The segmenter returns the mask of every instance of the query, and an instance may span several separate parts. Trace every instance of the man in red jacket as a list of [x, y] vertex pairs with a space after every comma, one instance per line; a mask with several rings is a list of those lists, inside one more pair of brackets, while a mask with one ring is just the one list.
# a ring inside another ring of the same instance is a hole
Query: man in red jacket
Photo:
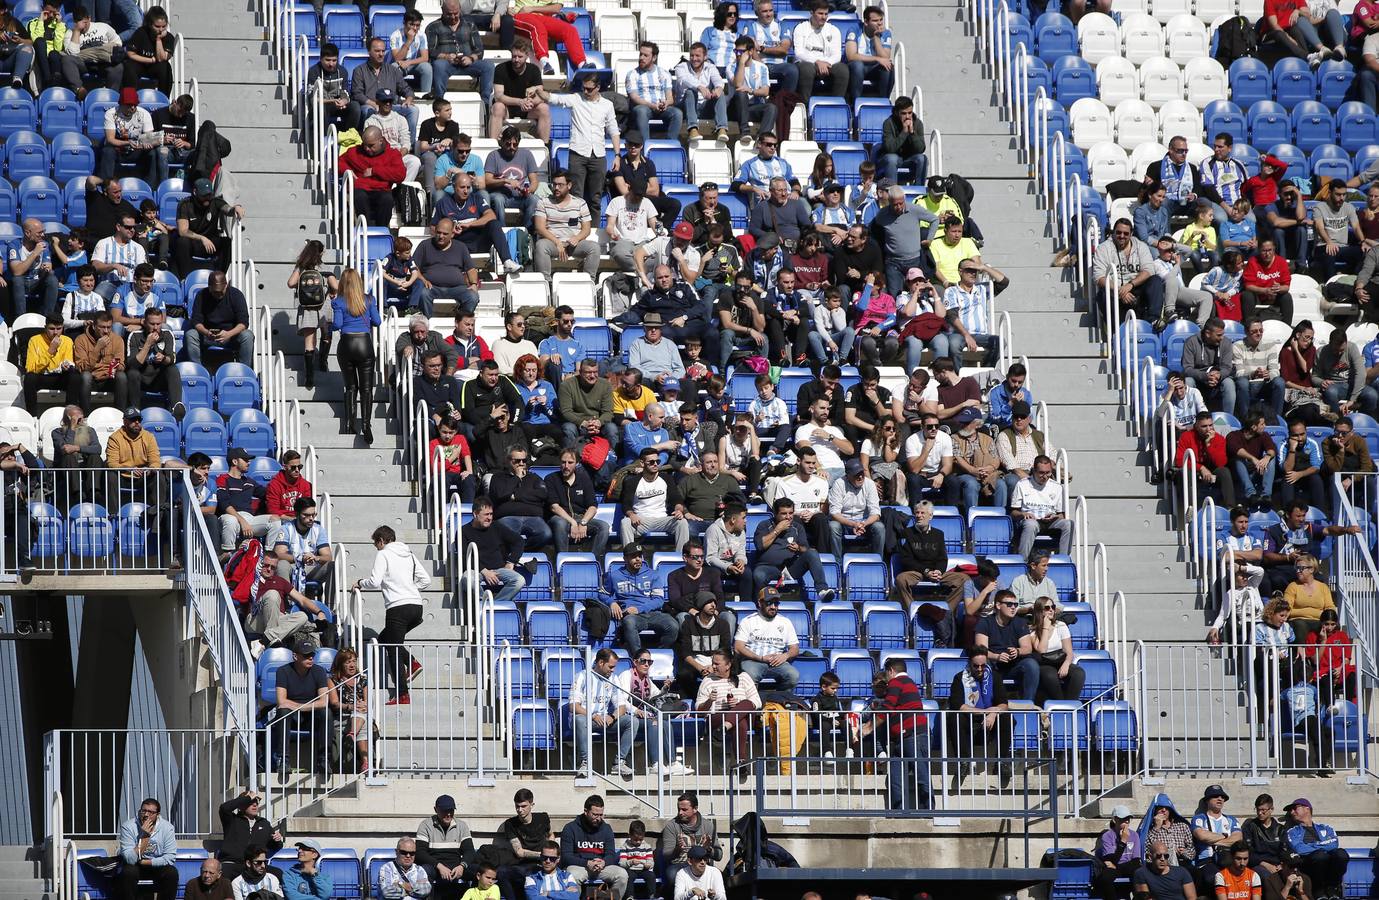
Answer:
[[356, 211], [363, 214], [370, 226], [389, 227], [393, 209], [392, 188], [405, 178], [405, 168], [401, 154], [386, 143], [379, 128], [371, 126], [363, 130], [362, 143], [341, 153], [338, 163], [339, 173], [353, 172], [355, 178], [353, 196]]
[[1183, 431], [1179, 436], [1174, 459], [1175, 470], [1183, 469], [1186, 453], [1190, 450], [1194, 453], [1200, 492], [1204, 494], [1213, 495], [1228, 509], [1235, 507], [1235, 485], [1227, 467], [1226, 448], [1226, 439], [1215, 430], [1212, 413], [1204, 411], [1198, 413], [1192, 429]]
[[303, 466], [300, 453], [289, 449], [281, 457], [281, 470], [271, 479], [266, 487], [265, 502], [268, 514], [277, 518], [287, 520], [295, 517], [294, 504], [299, 497], [314, 497], [311, 483], [302, 476]]

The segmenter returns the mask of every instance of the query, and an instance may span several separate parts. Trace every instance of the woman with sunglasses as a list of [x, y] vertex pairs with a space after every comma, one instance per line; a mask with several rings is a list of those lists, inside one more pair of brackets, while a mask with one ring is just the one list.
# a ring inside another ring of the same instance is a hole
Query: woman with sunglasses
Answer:
[[1284, 590], [1284, 599], [1289, 605], [1288, 621], [1298, 641], [1304, 641], [1314, 633], [1321, 631], [1321, 615], [1327, 611], [1335, 611], [1336, 607], [1329, 586], [1315, 578], [1318, 565], [1317, 559], [1309, 554], [1300, 554], [1295, 561], [1295, 580]]
[[1056, 602], [1042, 597], [1035, 605], [1032, 630], [1039, 667], [1039, 702], [1046, 700], [1079, 700], [1085, 680], [1085, 674], [1081, 667], [1073, 663], [1071, 636], [1067, 624], [1059, 620]]
[[897, 421], [888, 415], [879, 418], [871, 435], [862, 442], [860, 460], [867, 478], [875, 482], [883, 504], [906, 504], [905, 478], [901, 463], [901, 445]]

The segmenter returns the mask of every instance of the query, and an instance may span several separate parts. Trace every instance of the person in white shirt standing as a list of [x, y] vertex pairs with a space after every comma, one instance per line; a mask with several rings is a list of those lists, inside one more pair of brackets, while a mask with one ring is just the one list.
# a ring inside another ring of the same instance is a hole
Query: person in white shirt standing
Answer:
[[[423, 622], [424, 602], [420, 592], [430, 587], [430, 577], [405, 543], [398, 541], [394, 530], [388, 526], [378, 526], [371, 536], [377, 552], [370, 575], [355, 582], [354, 590], [378, 590], [382, 592], [385, 608], [385, 623], [378, 639], [389, 659], [386, 669], [396, 687], [390, 705], [398, 702], [410, 703], [408, 685], [422, 670], [422, 664], [413, 658], [402, 645], [407, 633]], [[394, 651], [388, 645], [397, 645]]]
[[806, 104], [815, 90], [816, 80], [824, 79], [828, 81], [827, 96], [845, 97], [848, 91], [850, 71], [843, 59], [843, 38], [838, 28], [828, 21], [829, 6], [827, 0], [816, 0], [811, 7], [810, 18], [795, 27], [792, 37], [793, 48], [799, 75], [798, 93]]
[[724, 900], [726, 894], [721, 872], [707, 863], [712, 852], [705, 846], [694, 846], [687, 851], [688, 866], [679, 870], [676, 876], [674, 886], [674, 900]]
[[594, 71], [580, 74], [581, 94], [552, 94], [538, 87], [536, 95], [551, 105], [570, 108], [571, 116], [568, 171], [574, 196], [583, 197], [591, 210], [599, 209], [604, 191], [609, 163], [604, 151], [604, 135], [612, 143], [612, 158], [616, 159], [620, 154], [620, 136], [613, 105], [608, 99], [601, 97], [598, 76]]
[[1059, 554], [1070, 553], [1074, 525], [1065, 515], [1063, 487], [1053, 479], [1054, 463], [1048, 456], [1038, 455], [1029, 476], [1018, 483], [1011, 499], [1011, 514], [1015, 529], [1012, 551], [1027, 559], [1030, 555], [1037, 535], [1046, 534], [1056, 537]]

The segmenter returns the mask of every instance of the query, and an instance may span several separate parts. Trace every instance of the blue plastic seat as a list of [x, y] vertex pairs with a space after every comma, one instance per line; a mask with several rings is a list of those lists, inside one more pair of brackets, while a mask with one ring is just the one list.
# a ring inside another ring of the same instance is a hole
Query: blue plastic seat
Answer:
[[968, 512], [968, 530], [973, 552], [980, 555], [987, 555], [1005, 552], [1010, 546], [1012, 535], [1012, 526], [1009, 516], [1005, 510], [991, 508], [971, 507]]
[[211, 378], [205, 368], [198, 363], [184, 362], [177, 364], [182, 386], [182, 400], [187, 409], [208, 408], [212, 406], [213, 389]]
[[962, 553], [966, 551], [965, 521], [957, 507], [942, 506], [934, 508], [931, 526], [943, 533], [947, 550], [950, 554], [955, 553]]
[[1244, 114], [1238, 105], [1231, 100], [1212, 100], [1203, 110], [1203, 117], [1206, 135], [1213, 138], [1217, 133], [1225, 132], [1231, 134], [1236, 144], [1247, 143], [1248, 127]]
[[1285, 57], [1277, 62], [1273, 69], [1273, 73], [1275, 100], [1290, 109], [1303, 102], [1315, 101], [1317, 94], [1316, 77], [1305, 60], [1293, 57]]
[[[536, 674], [535, 661], [531, 650], [517, 648], [507, 648], [495, 655], [494, 666], [494, 678], [498, 685], [510, 692], [510, 696], [516, 700], [530, 700], [536, 697]], [[517, 632], [520, 640], [520, 617], [513, 606], [510, 614], [518, 624]], [[500, 634], [507, 640], [507, 633], [500, 624], [494, 638], [501, 643]], [[495, 604], [506, 614], [508, 604]]]
[[1076, 621], [1068, 626], [1074, 650], [1090, 650], [1096, 648], [1098, 639], [1098, 625], [1094, 609], [1090, 604], [1077, 602], [1063, 603], [1062, 610], [1066, 613], [1071, 613], [1076, 617]]
[[216, 370], [215, 379], [216, 408], [222, 415], [229, 416], [240, 410], [257, 408], [261, 400], [261, 389], [256, 376], [249, 366], [236, 362], [223, 364]]
[[1010, 36], [1012, 49], [1018, 45], [1023, 45], [1029, 50], [1033, 49], [1035, 41], [1033, 30], [1026, 15], [1016, 12], [1011, 12], [1008, 18], [1008, 25], [1007, 30]]
[[184, 449], [188, 455], [194, 452], [201, 452], [211, 456], [225, 456], [228, 443], [228, 432], [221, 416], [211, 408], [189, 408], [182, 422]]
[[818, 96], [810, 98], [808, 105], [808, 117], [811, 124], [813, 139], [820, 143], [851, 140], [852, 134], [852, 119], [851, 110], [844, 98]]
[[533, 646], [568, 647], [571, 640], [571, 622], [568, 609], [562, 604], [552, 601], [536, 601], [527, 603], [524, 611], [527, 642]]
[[1045, 13], [1036, 20], [1034, 28], [1036, 55], [1046, 62], [1052, 62], [1062, 57], [1078, 54], [1079, 50], [1076, 26], [1066, 17], [1057, 13]]
[[402, 5], [371, 4], [368, 13], [369, 32], [370, 36], [388, 39], [392, 32], [402, 28], [406, 7]]
[[871, 649], [891, 649], [906, 648], [909, 642], [907, 617], [904, 609], [898, 602], [875, 600], [864, 603], [862, 609], [862, 620], [866, 638], [866, 646]]
[[1059, 103], [1066, 109], [1079, 99], [1097, 96], [1097, 89], [1095, 71], [1086, 61], [1077, 56], [1065, 56], [1052, 63], [1052, 76], [1054, 87], [1054, 94]]
[[[883, 98], [858, 98], [854, 108], [854, 118], [857, 140], [871, 145], [881, 141], [884, 122], [891, 114], [891, 103]], [[1048, 68], [1042, 61], [1030, 58], [1031, 70], [1036, 64], [1041, 67], [1046, 93], [1052, 94], [1052, 83]]]
[[863, 602], [886, 599], [889, 592], [886, 563], [880, 555], [868, 553], [848, 553], [844, 555], [842, 566], [842, 583], [846, 586], [848, 599], [853, 602]]
[[550, 561], [542, 554], [528, 554], [523, 557], [522, 562], [535, 567], [535, 572], [530, 575], [523, 575], [526, 583], [516, 597], [519, 602], [526, 601], [547, 600], [553, 596], [554, 574]]
[[875, 674], [875, 663], [869, 651], [859, 649], [842, 649], [832, 651], [829, 655], [829, 666], [840, 679], [839, 695], [843, 697], [853, 697], [870, 698], [872, 694], [872, 680]]
[[[1090, 703], [1088, 713], [1092, 747], [1102, 753], [1134, 752], [1139, 746], [1137, 718], [1127, 701], [1108, 699]], [[1088, 696], [1084, 688], [1083, 700]]]
[[158, 407], [148, 407], [143, 410], [144, 414], [143, 429], [153, 435], [161, 453], [164, 457], [181, 455], [181, 432], [179, 424], [169, 411]]
[[[71, 131], [57, 134], [52, 137], [51, 156], [53, 179], [59, 183], [68, 184], [73, 179], [94, 173], [96, 163], [96, 155], [90, 139], [79, 131]], [[84, 192], [82, 198], [84, 215]], [[72, 204], [67, 204], [70, 213]]]
[[254, 456], [276, 454], [276, 441], [274, 428], [265, 412], [251, 408], [237, 410], [230, 418], [229, 423], [230, 445], [243, 448]]
[[1044, 705], [1044, 709], [1049, 718], [1049, 742], [1051, 751], [1061, 753], [1086, 750], [1088, 745], [1087, 723], [1079, 701], [1047, 700]]
[[1336, 111], [1335, 117], [1338, 128], [1338, 139], [1341, 146], [1348, 152], [1355, 153], [1368, 145], [1379, 144], [1379, 117], [1363, 103], [1356, 101], [1342, 103]]
[[[365, 23], [363, 14], [359, 7], [349, 4], [331, 4], [322, 7], [322, 22], [325, 42], [336, 43], [339, 48], [363, 48], [365, 44]], [[380, 36], [386, 39], [390, 36], [391, 31]]]
[[931, 687], [931, 696], [940, 702], [946, 701], [951, 692], [953, 678], [966, 667], [967, 662], [965, 654], [960, 648], [933, 648], [927, 654], [928, 670], [928, 680]]
[[149, 547], [148, 540], [150, 533], [144, 518], [149, 508], [145, 503], [126, 503], [120, 507], [116, 520], [116, 535], [121, 554], [130, 557], [144, 557], [148, 555]]
[[797, 634], [799, 641], [799, 646], [806, 649], [816, 647], [813, 635], [813, 622], [810, 611], [803, 602], [786, 600], [781, 602], [779, 609], [779, 615], [791, 622]]
[[86, 559], [99, 559], [108, 557], [114, 552], [114, 527], [104, 506], [92, 503], [80, 503], [70, 509], [68, 520], [69, 552], [76, 557]]
[[169, 97], [161, 91], [153, 88], [138, 89], [139, 106], [147, 110], [151, 113], [159, 109], [163, 109], [170, 105]]
[[[547, 751], [555, 749], [558, 745], [556, 734], [554, 714], [546, 702], [524, 701], [513, 704], [512, 721], [512, 737], [514, 749], [518, 751]], [[378, 861], [379, 867], [388, 860], [386, 856]], [[371, 870], [371, 880], [376, 884], [377, 880]], [[382, 896], [379, 892], [373, 896]]]
[[17, 191], [20, 214], [25, 218], [36, 218], [42, 221], [62, 220], [63, 216], [63, 206], [62, 193], [56, 182], [49, 178], [35, 175], [25, 178], [19, 183]]
[[557, 555], [556, 561], [560, 590], [560, 599], [567, 604], [596, 598], [602, 586], [602, 570], [592, 553], [566, 552]]
[[1318, 84], [1318, 99], [1331, 109], [1336, 110], [1343, 104], [1350, 92], [1356, 73], [1354, 68], [1349, 61], [1328, 60], [1320, 65], [1316, 72]]
[[1315, 100], [1304, 100], [1293, 107], [1291, 116], [1294, 133], [1294, 143], [1305, 153], [1310, 153], [1320, 145], [1335, 143], [1337, 138], [1335, 122], [1330, 110], [1326, 106]]
[[1350, 156], [1344, 149], [1334, 144], [1323, 144], [1312, 150], [1310, 165], [1314, 178], [1326, 177], [1348, 181], [1354, 174]]
[[1183, 345], [1194, 335], [1198, 333], [1199, 329], [1196, 323], [1179, 319], [1169, 324], [1164, 330], [1160, 336], [1164, 348], [1163, 363], [1169, 370], [1180, 369]]
[[1116, 685], [1117, 677], [1115, 661], [1108, 652], [1096, 650], [1075, 652], [1073, 662], [1081, 667], [1086, 675], [1086, 679], [1080, 700], [1086, 701], [1109, 691]]
[[1280, 104], [1271, 100], [1263, 100], [1251, 105], [1246, 116], [1250, 131], [1250, 142], [1257, 145], [1266, 146], [1276, 143], [1291, 143], [1293, 133], [1291, 120], [1286, 109]]
[[573, 682], [577, 675], [585, 670], [585, 656], [581, 648], [565, 646], [543, 651], [541, 659], [541, 677], [547, 699], [556, 702], [563, 702], [568, 699]]
[[24, 130], [33, 131], [37, 130], [37, 108], [33, 98], [27, 91], [13, 88], [2, 88], [0, 92], [0, 138], [8, 140], [11, 135]]
[[1242, 108], [1247, 108], [1257, 101], [1273, 99], [1273, 81], [1271, 72], [1264, 63], [1254, 57], [1243, 57], [1232, 62], [1228, 70], [1228, 78], [1232, 100]]
[[21, 130], [13, 133], [6, 140], [3, 146], [5, 153], [6, 169], [9, 180], [18, 182], [31, 176], [47, 177], [51, 169], [51, 154], [45, 139], [37, 132]]
[[247, 476], [256, 483], [265, 487], [282, 469], [281, 464], [276, 458], [264, 456], [254, 458], [250, 463]]
[[1055, 554], [1050, 557], [1048, 576], [1057, 587], [1060, 601], [1072, 600], [1076, 595], [1078, 583], [1076, 567], [1070, 555]]
[[28, 507], [34, 528], [32, 533], [31, 554], [37, 558], [52, 558], [64, 555], [67, 549], [66, 522], [59, 510], [50, 503], [31, 501]]
[[484, 617], [494, 646], [511, 645], [519, 645], [524, 644], [522, 615], [513, 601], [490, 601], [482, 604], [479, 615]]
[[1270, 146], [1267, 152], [1289, 165], [1287, 174], [1289, 178], [1299, 177], [1306, 178], [1310, 177], [1310, 165], [1306, 155], [1298, 146], [1288, 143], [1281, 143]]
[[848, 141], [829, 144], [827, 149], [835, 164], [835, 179], [844, 186], [860, 184], [861, 178], [859, 171], [860, 165], [869, 159], [869, 155], [865, 147], [861, 143]]
[[133, 177], [124, 177], [119, 180], [125, 198], [137, 209], [144, 200], [152, 200], [156, 197], [151, 186], [141, 178]]
[[[82, 133], [84, 125], [84, 107], [71, 92], [60, 88], [51, 88], [44, 91], [38, 106], [41, 132], [50, 139], [65, 133]], [[50, 93], [54, 91], [64, 91], [66, 96]]]
[[814, 624], [817, 635], [817, 646], [822, 649], [855, 648], [860, 644], [858, 615], [855, 606], [844, 601], [836, 600], [831, 602], [816, 604], [814, 612]]
[[[280, 17], [281, 26], [285, 32], [291, 34], [295, 33], [296, 38], [306, 37], [310, 46], [317, 46], [320, 26], [315, 10], [309, 5], [288, 5], [282, 11]], [[292, 23], [289, 30], [289, 19]]]
[[661, 184], [688, 184], [689, 180], [686, 173], [687, 167], [687, 158], [685, 150], [678, 140], [649, 140], [645, 148], [647, 157], [655, 166]]

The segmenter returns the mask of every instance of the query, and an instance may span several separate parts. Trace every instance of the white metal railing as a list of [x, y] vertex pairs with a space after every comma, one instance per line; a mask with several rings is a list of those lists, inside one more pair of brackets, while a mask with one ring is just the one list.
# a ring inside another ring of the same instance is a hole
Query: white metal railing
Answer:
[[61, 791], [53, 791], [49, 806], [49, 819], [50, 827], [48, 845], [50, 857], [51, 885], [51, 893], [53, 900], [77, 900], [77, 886], [78, 880], [76, 850], [74, 843], [66, 838], [64, 827], [65, 816], [63, 797]]
[[[1341, 622], [1353, 639], [1366, 648], [1363, 658], [1367, 665], [1361, 670], [1367, 687], [1379, 687], [1379, 670], [1376, 666], [1373, 651], [1379, 644], [1379, 573], [1372, 552], [1376, 490], [1379, 479], [1374, 473], [1358, 473], [1350, 475], [1352, 485], [1349, 490], [1342, 486], [1342, 475], [1338, 473], [1334, 478], [1335, 494], [1338, 498], [1335, 522], [1340, 525], [1360, 527], [1359, 534], [1343, 534], [1335, 537], [1333, 584], [1336, 589]], [[1359, 501], [1359, 509], [1351, 499]]]
[[[321, 707], [309, 705], [287, 711], [277, 710], [269, 714], [263, 733], [266, 769], [277, 776], [263, 778], [263, 798], [266, 817], [275, 820], [290, 816], [312, 803], [358, 781], [367, 771], [359, 743], [367, 744], [367, 716], [339, 707], [345, 698], [365, 692], [366, 675], [361, 672], [336, 684], [332, 678], [331, 690]], [[371, 708], [375, 699], [370, 694], [364, 702]]]

